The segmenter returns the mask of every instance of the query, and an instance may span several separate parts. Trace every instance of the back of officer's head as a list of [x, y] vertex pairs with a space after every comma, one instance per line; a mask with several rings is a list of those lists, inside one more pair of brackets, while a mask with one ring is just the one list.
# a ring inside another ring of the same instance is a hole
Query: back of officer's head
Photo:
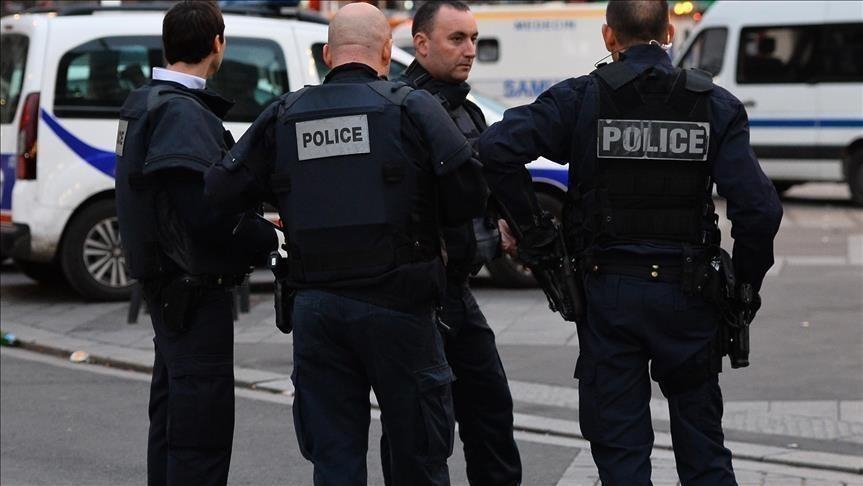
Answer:
[[606, 23], [614, 32], [619, 43], [626, 46], [641, 42], [645, 43], [654, 40], [661, 43], [668, 43], [669, 8], [666, 0], [609, 0], [606, 11]]
[[196, 64], [209, 55], [213, 50], [213, 42], [217, 35], [220, 42], [224, 42], [224, 22], [221, 12], [215, 2], [198, 0], [187, 0], [175, 4], [166, 14], [163, 20], [162, 38], [165, 58], [168, 64], [183, 62], [190, 64]]
[[412, 23], [412, 36], [416, 36], [417, 33], [421, 32], [429, 35], [434, 28], [435, 18], [439, 10], [444, 6], [463, 12], [470, 11], [469, 5], [465, 2], [456, 0], [427, 0], [421, 4], [414, 15]]
[[355, 2], [342, 7], [330, 21], [328, 32], [328, 42], [324, 48], [324, 59], [328, 66], [332, 68], [346, 63], [355, 62], [363, 63], [375, 69], [381, 74], [386, 74], [389, 69], [392, 42], [391, 29], [385, 15], [375, 6], [361, 2]]

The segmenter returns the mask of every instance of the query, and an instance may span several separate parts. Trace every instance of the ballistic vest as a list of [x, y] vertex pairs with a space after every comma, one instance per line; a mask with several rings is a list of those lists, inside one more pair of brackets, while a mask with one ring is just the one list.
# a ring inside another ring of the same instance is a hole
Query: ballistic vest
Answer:
[[[285, 98], [275, 128], [276, 160], [270, 182], [277, 199], [286, 231], [291, 279], [299, 283], [332, 283], [379, 276], [404, 264], [432, 257], [432, 252], [425, 253], [416, 237], [416, 231], [425, 222], [417, 220], [412, 208], [419, 184], [418, 169], [410, 160], [402, 144], [402, 104], [412, 89], [400, 83], [385, 81], [366, 83], [329, 84], [306, 88]], [[434, 233], [436, 224], [429, 226]]]
[[131, 278], [143, 280], [159, 277], [166, 273], [169, 262], [160, 247], [157, 228], [159, 224], [156, 207], [159, 193], [152, 180], [143, 174], [150, 141], [150, 114], [160, 104], [179, 96], [189, 96], [168, 85], [157, 85], [132, 91], [121, 108], [116, 147], [115, 189], [117, 213], [126, 267]]
[[578, 182], [578, 190], [570, 191], [581, 216], [581, 247], [612, 243], [649, 241], [681, 243], [702, 246], [719, 243], [713, 204], [711, 171], [715, 140], [711, 139], [709, 100], [712, 81], [706, 74], [692, 70], [666, 73], [651, 67], [640, 75], [624, 62], [613, 62], [593, 72], [598, 89], [598, 111], [595, 121], [595, 137], [590, 143], [594, 145], [582, 160], [590, 167], [588, 180]]
[[[248, 262], [241, 258], [226, 258], [233, 252], [225, 249], [232, 242], [221, 241], [206, 245], [193, 239], [152, 175], [157, 171], [178, 168], [202, 173], [215, 161], [221, 160], [226, 148], [225, 132], [220, 120], [201, 99], [190, 93], [168, 84], [157, 84], [132, 91], [120, 111], [120, 118], [117, 138], [115, 180], [117, 212], [126, 266], [131, 277], [141, 280], [156, 278], [171, 273], [183, 272], [194, 275], [243, 273], [248, 267]], [[153, 119], [160, 106], [181, 97], [201, 106], [188, 105], [193, 109], [201, 112], [199, 127], [174, 126], [183, 122], [166, 118], [158, 120]], [[193, 138], [186, 130], [195, 129]]]

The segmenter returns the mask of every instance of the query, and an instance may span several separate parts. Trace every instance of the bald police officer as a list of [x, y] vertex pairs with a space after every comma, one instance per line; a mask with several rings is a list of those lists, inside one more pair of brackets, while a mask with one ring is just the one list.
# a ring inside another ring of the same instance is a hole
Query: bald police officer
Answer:
[[314, 484], [365, 484], [370, 387], [376, 392], [390, 445], [388, 478], [400, 485], [449, 485], [446, 461], [452, 450], [454, 426], [450, 384], [453, 380], [433, 314], [445, 284], [439, 239], [440, 224], [462, 224], [483, 213], [487, 191], [469, 145], [431, 94], [383, 78], [389, 69], [392, 40], [384, 14], [369, 4], [353, 3], [342, 8], [332, 19], [323, 58], [332, 69], [321, 86], [309, 87], [285, 96], [265, 110], [222, 164], [209, 169], [205, 183], [214, 203], [240, 209], [272, 196], [285, 226], [289, 260], [288, 281], [298, 289], [293, 306], [295, 397], [293, 411], [300, 450], [314, 465]]
[[[783, 214], [775, 190], [761, 170], [749, 144], [748, 121], [742, 104], [703, 72], [675, 70], [663, 48], [673, 36], [666, 1], [610, 1], [608, 5], [602, 37], [614, 60], [590, 74], [554, 85], [531, 104], [508, 110], [503, 120], [489, 128], [480, 138], [479, 148], [489, 184], [506, 209], [510, 223], [521, 231], [518, 256], [535, 267], [553, 264], [554, 232], [542, 217], [524, 165], [539, 156], [571, 165], [563, 225], [569, 247], [577, 249], [585, 275], [587, 311], [578, 323], [580, 354], [576, 367], [580, 397], [579, 414], [583, 435], [588, 439], [604, 485], [650, 485], [650, 456], [653, 440], [649, 405], [652, 375], [669, 402], [671, 430], [678, 472], [683, 485], [736, 485], [729, 450], [723, 446], [722, 405], [714, 343], [720, 324], [720, 312], [708, 301], [700, 279], [718, 250], [720, 236], [712, 198], [713, 183], [725, 199], [734, 237], [733, 266], [738, 281], [758, 289], [773, 260], [773, 241]], [[757, 299], [746, 311], [757, 311]]]

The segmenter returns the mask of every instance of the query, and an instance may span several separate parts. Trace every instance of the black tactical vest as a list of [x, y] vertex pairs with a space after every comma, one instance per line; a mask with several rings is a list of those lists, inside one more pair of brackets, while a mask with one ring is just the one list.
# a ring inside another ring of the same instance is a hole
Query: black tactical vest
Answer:
[[711, 139], [709, 95], [713, 83], [708, 76], [698, 71], [676, 71], [668, 74], [652, 68], [639, 75], [624, 62], [613, 62], [593, 72], [598, 88], [598, 113], [595, 120], [595, 138], [588, 143], [594, 145], [581, 160], [590, 167], [588, 180], [580, 181], [577, 190], [569, 191], [579, 208], [582, 246], [632, 241], [676, 242], [697, 245], [719, 244], [712, 198], [711, 171], [715, 140]]
[[[145, 280], [179, 272], [195, 275], [243, 273], [249, 267], [245, 258], [231, 258], [230, 241], [209, 242], [205, 244], [193, 238], [157, 183], [153, 174], [161, 170], [178, 168], [203, 173], [213, 162], [221, 159], [226, 150], [226, 133], [218, 116], [212, 112], [203, 101], [194, 95], [168, 84], [156, 84], [132, 92], [121, 109], [116, 150], [117, 158], [115, 180], [117, 212], [127, 269], [133, 278]], [[188, 127], [175, 125], [182, 123], [176, 120], [153, 120], [160, 106], [178, 98], [184, 98], [184, 102], [200, 104], [189, 109], [201, 110], [201, 126], [194, 127], [194, 137], [189, 137]]]
[[144, 280], [161, 276], [167, 271], [166, 267], [169, 263], [160, 248], [158, 233], [157, 201], [159, 193], [153, 181], [143, 174], [150, 141], [150, 124], [149, 115], [158, 105], [178, 96], [187, 96], [169, 85], [159, 85], [135, 90], [129, 96], [121, 108], [116, 148], [115, 184], [117, 213], [126, 266], [130, 276], [135, 279]]
[[411, 162], [402, 145], [402, 103], [412, 89], [399, 83], [376, 81], [367, 84], [329, 84], [306, 88], [285, 98], [275, 133], [277, 157], [270, 184], [278, 199], [282, 219], [286, 227], [291, 279], [301, 283], [331, 283], [378, 276], [403, 264], [421, 259], [421, 246], [414, 234], [420, 222], [416, 220], [412, 208], [418, 184], [418, 168]]

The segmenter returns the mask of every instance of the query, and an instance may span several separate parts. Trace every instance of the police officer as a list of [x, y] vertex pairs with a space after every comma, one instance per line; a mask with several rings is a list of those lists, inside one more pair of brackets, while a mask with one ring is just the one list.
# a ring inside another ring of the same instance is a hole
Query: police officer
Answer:
[[217, 211], [204, 201], [203, 170], [223, 158], [229, 137], [220, 120], [232, 104], [205, 88], [205, 80], [218, 70], [225, 50], [224, 25], [221, 13], [214, 2], [193, 1], [176, 3], [163, 19], [163, 40], [167, 69], [153, 68], [153, 81], [131, 93], [121, 109], [117, 146], [116, 192], [119, 223], [129, 273], [141, 283], [155, 332], [155, 353], [149, 407], [150, 424], [147, 462], [148, 484], [226, 484], [232, 449], [234, 412], [232, 287], [242, 281], [251, 263], [265, 261], [266, 254], [278, 244], [275, 231], [253, 218], [238, 226], [242, 216]]
[[[446, 357], [457, 379], [452, 386], [455, 414], [464, 448], [468, 480], [475, 485], [513, 485], [521, 482], [521, 463], [517, 446], [513, 436], [513, 404], [505, 373], [495, 345], [495, 337], [468, 286], [468, 276], [494, 257], [498, 239], [496, 218], [482, 217], [470, 224], [444, 228], [443, 235], [446, 248], [446, 296], [443, 303], [443, 319], [450, 329], [444, 333]], [[412, 28], [416, 59], [403, 74], [402, 80], [416, 88], [426, 90], [435, 96], [467, 139], [474, 144], [487, 125], [481, 110], [466, 97], [471, 88], [466, 82], [476, 53], [477, 26], [467, 4], [461, 1], [447, 0], [423, 3], [414, 14]], [[383, 461], [387, 462], [388, 446], [385, 436], [381, 441]]]
[[210, 169], [206, 177], [207, 190], [215, 204], [240, 208], [272, 195], [285, 226], [289, 281], [298, 289], [293, 303], [294, 419], [300, 450], [314, 465], [314, 484], [365, 484], [371, 387], [382, 410], [382, 422], [390, 443], [388, 475], [395, 485], [449, 484], [446, 461], [452, 450], [454, 423], [450, 384], [454, 380], [432, 312], [446, 284], [439, 244], [439, 224], [462, 224], [483, 213], [487, 190], [469, 144], [431, 94], [383, 78], [389, 69], [392, 41], [387, 20], [377, 8], [365, 3], [352, 3], [340, 9], [331, 21], [323, 58], [332, 69], [322, 84], [286, 95], [265, 110], [221, 164]]
[[556, 84], [531, 104], [508, 110], [503, 120], [489, 128], [480, 138], [479, 147], [489, 184], [522, 234], [517, 254], [531, 265], [547, 266], [554, 235], [542, 217], [523, 164], [541, 155], [570, 166], [564, 225], [569, 247], [578, 248], [585, 274], [587, 312], [577, 325], [581, 351], [576, 367], [580, 397], [579, 416], [583, 434], [588, 439], [604, 485], [650, 485], [650, 456], [653, 440], [649, 404], [652, 376], [669, 402], [671, 430], [678, 473], [683, 485], [736, 485], [729, 451], [723, 444], [721, 395], [712, 347], [721, 319], [717, 308], [707, 303], [699, 275], [710, 255], [719, 248], [719, 236], [712, 198], [713, 182], [726, 200], [734, 238], [733, 265], [738, 281], [758, 289], [773, 260], [772, 244], [783, 212], [774, 189], [761, 170], [749, 144], [747, 115], [741, 103], [700, 71], [674, 69], [663, 47], [673, 37], [666, 1], [612, 1], [608, 3], [603, 39], [614, 60], [590, 74]]

